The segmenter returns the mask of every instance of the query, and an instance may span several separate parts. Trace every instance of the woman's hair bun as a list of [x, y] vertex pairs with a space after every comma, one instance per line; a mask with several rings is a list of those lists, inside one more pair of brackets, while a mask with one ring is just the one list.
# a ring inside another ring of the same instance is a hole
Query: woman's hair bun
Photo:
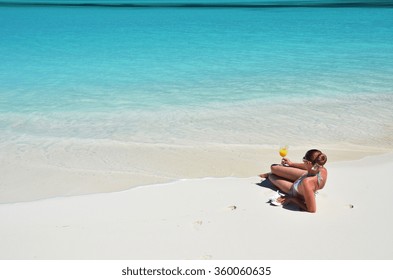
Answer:
[[315, 160], [315, 164], [316, 163], [321, 166], [322, 166], [327, 162], [327, 158], [326, 154], [325, 154], [321, 152]]

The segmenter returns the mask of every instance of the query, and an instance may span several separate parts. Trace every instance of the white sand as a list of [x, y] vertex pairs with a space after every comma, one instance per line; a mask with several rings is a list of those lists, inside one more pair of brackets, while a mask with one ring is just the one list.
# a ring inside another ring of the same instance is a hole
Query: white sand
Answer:
[[257, 185], [260, 181], [258, 177], [184, 180], [173, 183], [147, 186], [117, 192], [54, 198], [29, 202], [0, 204], [1, 235], [0, 242], [0, 259], [7, 259], [393, 259], [393, 226], [392, 221], [393, 205], [390, 200], [393, 195], [393, 184], [390, 176], [393, 169], [393, 153], [345, 162], [337, 162], [328, 164], [329, 176], [327, 185], [317, 196], [317, 213], [313, 214], [272, 206], [266, 203], [274, 190]]

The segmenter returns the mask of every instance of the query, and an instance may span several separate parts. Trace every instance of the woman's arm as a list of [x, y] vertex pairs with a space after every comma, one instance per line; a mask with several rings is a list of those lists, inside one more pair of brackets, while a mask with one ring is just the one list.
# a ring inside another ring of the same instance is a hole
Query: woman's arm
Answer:
[[285, 166], [292, 167], [300, 169], [307, 170], [306, 165], [305, 167], [304, 163], [295, 163], [291, 161], [287, 158], [283, 158], [281, 164]]
[[308, 212], [315, 213], [316, 211], [316, 203], [314, 190], [316, 189], [315, 186], [316, 182], [315, 184], [314, 179], [309, 177], [304, 179], [299, 187], [299, 189], [304, 198], [306, 209]]

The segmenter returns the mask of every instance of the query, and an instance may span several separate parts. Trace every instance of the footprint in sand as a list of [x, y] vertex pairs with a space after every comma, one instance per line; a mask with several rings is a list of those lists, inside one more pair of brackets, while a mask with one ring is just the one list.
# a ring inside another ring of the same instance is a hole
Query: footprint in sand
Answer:
[[193, 225], [193, 226], [195, 230], [199, 230], [201, 226], [203, 223], [203, 221], [202, 220], [198, 220], [194, 222]]

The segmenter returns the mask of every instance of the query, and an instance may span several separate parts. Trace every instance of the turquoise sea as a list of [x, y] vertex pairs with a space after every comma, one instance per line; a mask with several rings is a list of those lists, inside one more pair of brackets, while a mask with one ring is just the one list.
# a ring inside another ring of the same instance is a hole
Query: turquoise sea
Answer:
[[[253, 7], [158, 7], [26, 6], [0, 5], [0, 142], [2, 146], [21, 143], [45, 143], [67, 139], [102, 140], [138, 143], [179, 144], [251, 144], [274, 145], [285, 142], [290, 145], [346, 143], [364, 145], [392, 145], [393, 125], [393, 8], [359, 7], [344, 8], [280, 7], [259, 8]], [[116, 1], [124, 4], [134, 1]]]

